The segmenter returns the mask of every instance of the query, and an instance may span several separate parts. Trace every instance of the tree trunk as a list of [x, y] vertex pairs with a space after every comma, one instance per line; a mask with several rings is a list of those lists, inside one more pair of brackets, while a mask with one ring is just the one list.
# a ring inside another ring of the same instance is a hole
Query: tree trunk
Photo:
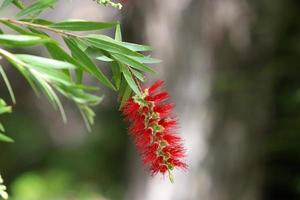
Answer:
[[[171, 92], [173, 99], [177, 105], [176, 111], [180, 120], [180, 131], [184, 138], [187, 149], [189, 168], [186, 173], [179, 172], [175, 174], [175, 184], [170, 184], [166, 178], [156, 177], [145, 180], [147, 176], [138, 170], [135, 166], [131, 167], [131, 185], [126, 199], [135, 200], [143, 199], [150, 200], [162, 199], [167, 200], [236, 200], [260, 200], [260, 168], [256, 145], [259, 140], [260, 133], [263, 131], [268, 112], [263, 108], [267, 107], [268, 85], [269, 81], [265, 79], [264, 73], [256, 68], [249, 67], [255, 59], [248, 56], [248, 52], [253, 51], [249, 29], [250, 23], [250, 9], [245, 1], [233, 0], [157, 0], [155, 1], [134, 1], [131, 10], [125, 14], [126, 32], [131, 33], [131, 40], [139, 42], [147, 42], [154, 47], [154, 56], [163, 60], [162, 64], [156, 68], [167, 83], [167, 87]], [[144, 34], [140, 31], [144, 27]]]

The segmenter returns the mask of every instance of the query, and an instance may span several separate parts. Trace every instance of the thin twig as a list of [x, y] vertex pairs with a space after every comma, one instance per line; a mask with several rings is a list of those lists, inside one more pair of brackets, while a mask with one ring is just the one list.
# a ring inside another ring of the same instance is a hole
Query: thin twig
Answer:
[[49, 27], [44, 25], [32, 23], [31, 22], [21, 21], [13, 19], [5, 18], [0, 18], [0, 22], [1, 21], [12, 23], [17, 25], [26, 26], [32, 27], [49, 31], [57, 33], [63, 35], [75, 37], [82, 37], [82, 36], [72, 33], [57, 29]]

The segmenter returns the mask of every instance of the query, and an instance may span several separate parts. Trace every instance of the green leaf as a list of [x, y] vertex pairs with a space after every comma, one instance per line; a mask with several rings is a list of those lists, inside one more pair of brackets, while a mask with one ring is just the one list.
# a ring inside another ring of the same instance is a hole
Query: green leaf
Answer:
[[115, 88], [109, 80], [103, 73], [93, 62], [77, 45], [75, 40], [71, 38], [64, 38], [64, 40], [71, 51], [74, 57], [85, 66], [86, 71], [87, 71], [93, 75], [101, 82], [105, 85], [112, 89], [116, 89]]
[[96, 105], [100, 103], [102, 101], [103, 97], [98, 97], [98, 96], [87, 93], [83, 90], [77, 87], [75, 86], [77, 85], [72, 85], [75, 87], [72, 87], [64, 85], [59, 85], [59, 87], [56, 87], [57, 90], [65, 96], [71, 99], [77, 103], [77, 104], [86, 105]]
[[38, 91], [35, 85], [32, 81], [31, 78], [26, 71], [26, 69], [24, 67], [26, 64], [20, 60], [13, 54], [5, 50], [0, 48], [0, 54], [1, 54], [6, 57], [7, 60], [9, 61], [15, 66], [28, 82], [33, 89], [36, 94], [38, 95]]
[[12, 109], [11, 106], [7, 106], [5, 101], [2, 99], [0, 99], [0, 114], [9, 113], [11, 113]]
[[151, 51], [152, 49], [152, 47], [145, 45], [141, 45], [133, 43], [126, 42], [122, 42], [123, 45], [129, 49], [133, 51]]
[[83, 75], [82, 70], [83, 72], [83, 67], [73, 58], [60, 47], [59, 44], [52, 43], [48, 43], [45, 45], [48, 51], [52, 58], [59, 60], [66, 61], [73, 64], [76, 68], [75, 70], [77, 77], [77, 82], [80, 83], [82, 82]]
[[125, 64], [142, 71], [147, 72], [153, 72], [155, 71], [151, 68], [131, 58], [125, 55], [115, 53], [111, 55], [113, 56], [112, 57], [117, 60], [120, 61], [120, 62]]
[[121, 42], [122, 42], [122, 36], [120, 24], [117, 24], [115, 34], [115, 40]]
[[128, 84], [124, 77], [123, 78], [122, 76], [121, 81], [119, 92], [119, 97], [120, 105], [119, 110], [121, 110], [124, 105], [130, 97], [132, 93], [132, 89], [131, 88]]
[[141, 93], [131, 73], [128, 68], [129, 67], [127, 67], [120, 63], [120, 66], [123, 73], [124, 77], [128, 84], [131, 88], [137, 95], [141, 95]]
[[112, 79], [115, 84], [115, 85], [117, 89], [118, 91], [120, 86], [121, 80], [121, 70], [119, 64], [117, 62], [113, 62], [111, 63], [112, 75]]
[[162, 61], [158, 59], [157, 59], [147, 56], [141, 57], [133, 56], [129, 56], [127, 57], [131, 58], [136, 61], [144, 64], [154, 64], [159, 63]]
[[124, 92], [121, 98], [121, 101], [119, 110], [121, 110], [129, 98], [130, 98], [132, 91], [129, 85], [126, 85], [124, 91]]
[[31, 23], [43, 25], [50, 25], [54, 23], [51, 21], [39, 18], [33, 18], [35, 19], [29, 18], [27, 19], [20, 19], [20, 21], [30, 22]]
[[114, 60], [104, 55], [100, 55], [96, 57], [95, 58], [95, 59], [106, 62], [113, 62]]
[[[74, 68], [74, 64], [66, 62], [60, 60], [52, 59], [29, 55], [15, 55], [5, 50], [0, 48], [0, 54], [6, 57], [21, 73], [24, 76], [34, 89], [36, 91], [41, 91], [45, 94], [49, 101], [55, 108], [60, 110], [64, 121], [66, 121], [65, 113], [62, 105], [58, 97], [55, 92], [56, 90], [66, 97], [70, 99], [75, 102], [79, 107], [85, 107], [84, 116], [88, 121], [92, 120], [94, 116], [90, 114], [92, 112], [89, 107], [90, 106], [96, 105], [101, 102], [102, 98], [92, 94], [86, 92], [86, 90], [93, 90], [96, 88], [83, 85], [76, 85], [69, 76], [64, 73], [62, 69], [70, 69], [70, 67]], [[0, 114], [10, 112], [12, 107], [6, 105], [4, 101], [0, 99]], [[56, 47], [60, 48], [54, 45]]]
[[2, 123], [0, 123], [0, 130], [1, 132], [5, 132], [5, 129]]
[[131, 70], [132, 74], [138, 79], [143, 82], [145, 81], [145, 76], [141, 73], [136, 70], [132, 69]]
[[67, 53], [57, 44], [52, 43], [49, 43], [45, 44], [45, 45], [52, 58], [59, 60], [66, 61], [73, 64], [73, 65], [78, 66], [78, 63]]
[[43, 68], [47, 68], [62, 69], [75, 69], [76, 67], [72, 64], [63, 61], [52, 59], [37, 56], [22, 54], [15, 54], [15, 56], [24, 62], [29, 64], [32, 65]]
[[49, 27], [57, 29], [72, 31], [89, 31], [94, 30], [111, 28], [116, 26], [118, 24], [115, 22], [99, 22], [80, 20], [70, 20], [68, 21], [64, 21], [56, 23], [49, 25]]
[[142, 56], [142, 55], [136, 52], [131, 50], [126, 47], [121, 43], [116, 41], [111, 38], [104, 35], [95, 34], [91, 34], [84, 37], [91, 45], [100, 49], [110, 52], [128, 55], [137, 56]]
[[0, 22], [4, 24], [8, 27], [17, 32], [25, 35], [34, 35], [29, 31], [27, 30], [15, 25], [15, 24], [10, 23], [6, 21], [0, 21]]
[[2, 133], [0, 133], [0, 141], [5, 142], [13, 143], [15, 141], [13, 139], [7, 136]]
[[[7, 106], [6, 102], [2, 99], [0, 97], [0, 114], [9, 113], [11, 112], [11, 106]], [[0, 141], [7, 142], [13, 142], [13, 140], [7, 136], [2, 133], [2, 132], [6, 131], [5, 130], [2, 124], [0, 122]]]
[[16, 101], [15, 96], [9, 81], [4, 70], [2, 66], [0, 64], [0, 73], [8, 90], [12, 101], [15, 105]]
[[17, 15], [17, 17], [21, 17], [26, 15], [35, 13], [40, 12], [45, 9], [52, 6], [57, 0], [40, 0], [35, 3], [34, 3], [20, 11]]
[[56, 110], [58, 108], [60, 112], [64, 123], [68, 122], [67, 121], [66, 115], [63, 107], [61, 103], [61, 102], [53, 89], [43, 78], [37, 76], [33, 78], [36, 80], [37, 80], [37, 84], [44, 94], [45, 94], [49, 101]]
[[13, 0], [13, 4], [18, 8], [20, 9], [24, 9], [24, 6], [21, 0]]
[[44, 43], [51, 41], [50, 40], [46, 38], [42, 38], [37, 36], [27, 35], [17, 35], [4, 34], [0, 35], [0, 44], [6, 46], [14, 47], [18, 46], [19, 47], [36, 45]]
[[84, 120], [86, 126], [89, 132], [90, 130], [91, 132], [91, 129], [90, 124], [91, 126], [94, 122], [94, 119], [95, 115], [94, 111], [87, 106], [83, 105], [78, 105], [78, 108]]
[[[30, 34], [39, 35], [42, 37], [48, 37], [50, 36], [46, 33], [42, 31], [31, 27], [26, 27], [29, 28], [27, 29], [31, 31]], [[56, 41], [53, 41], [51, 42], [56, 43]]]
[[110, 53], [100, 49], [93, 47], [89, 46], [88, 48], [84, 48], [84, 50], [82, 49], [84, 52], [92, 58], [94, 58], [101, 61], [108, 62], [115, 61], [109, 57], [110, 55]]
[[12, 0], [4, 0], [0, 7], [0, 11], [4, 9], [8, 6], [14, 1]]

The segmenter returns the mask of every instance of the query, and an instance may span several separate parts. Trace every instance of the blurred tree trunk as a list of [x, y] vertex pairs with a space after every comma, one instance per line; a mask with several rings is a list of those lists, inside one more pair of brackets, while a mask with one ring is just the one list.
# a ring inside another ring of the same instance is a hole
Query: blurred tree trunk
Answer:
[[[249, 52], [255, 52], [256, 46], [252, 45], [250, 29], [251, 11], [245, 0], [155, 0], [153, 1], [130, 1], [131, 11], [126, 10], [125, 18], [126, 32], [130, 34], [128, 40], [139, 42], [147, 42], [154, 47], [155, 56], [162, 59], [163, 63], [156, 69], [167, 82], [167, 86], [177, 104], [177, 114], [179, 115], [181, 130], [188, 149], [188, 160], [190, 167], [187, 173], [181, 173], [175, 174], [175, 185], [169, 184], [167, 179], [157, 178], [145, 180], [144, 172], [138, 171], [136, 166], [132, 166], [129, 191], [127, 195], [127, 200], [155, 200], [159, 199], [170, 200], [259, 200], [261, 184], [260, 169], [258, 154], [261, 134], [265, 129], [268, 116], [269, 79], [264, 70], [254, 66], [259, 56]], [[145, 30], [144, 34], [140, 30]]]

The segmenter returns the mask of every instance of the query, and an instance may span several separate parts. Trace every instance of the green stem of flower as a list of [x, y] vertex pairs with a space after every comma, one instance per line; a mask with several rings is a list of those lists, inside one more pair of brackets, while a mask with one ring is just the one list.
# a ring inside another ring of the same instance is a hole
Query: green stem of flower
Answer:
[[171, 183], [174, 183], [174, 177], [170, 170], [168, 168], [168, 173], [169, 179]]

